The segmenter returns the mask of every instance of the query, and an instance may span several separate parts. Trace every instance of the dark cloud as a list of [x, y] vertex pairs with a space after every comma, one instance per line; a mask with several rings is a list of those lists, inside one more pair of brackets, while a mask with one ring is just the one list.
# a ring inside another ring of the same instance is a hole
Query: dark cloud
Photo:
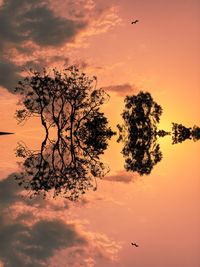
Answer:
[[[74, 1], [68, 0], [64, 1], [36, 0], [6, 0], [0, 7], [0, 85], [12, 92], [17, 82], [21, 78], [20, 74], [22, 68], [31, 67], [39, 70], [43, 67], [54, 65], [57, 63], [66, 66], [69, 62], [68, 58], [61, 53], [61, 49], [57, 55], [57, 49], [60, 49], [62, 45], [69, 43], [73, 43], [80, 32], [86, 30], [86, 36], [104, 32], [111, 28], [120, 21], [114, 9], [105, 7], [100, 10], [96, 5], [94, 1], [86, 0], [80, 0]], [[82, 64], [81, 68], [87, 68], [87, 64]]]
[[6, 209], [8, 205], [10, 205], [17, 201], [20, 197], [19, 198], [18, 194], [21, 190], [21, 189], [18, 185], [14, 178], [15, 174], [11, 174], [5, 179], [0, 181], [0, 211], [1, 213], [1, 209]]
[[10, 91], [13, 92], [15, 87], [16, 87], [17, 83], [21, 77], [19, 73], [17, 72], [21, 69], [19, 67], [12, 62], [8, 60], [4, 59], [2, 61], [0, 57], [0, 86], [4, 87]]
[[77, 246], [82, 246], [86, 244], [86, 241], [80, 234], [73, 225], [64, 223], [60, 220], [43, 220], [37, 222], [31, 226], [26, 225], [21, 223], [17, 223], [7, 224], [1, 222], [0, 231], [0, 259], [2, 260], [6, 267], [21, 267], [46, 266], [45, 263], [48, 259], [54, 255], [55, 250]]
[[33, 0], [29, 1], [21, 0], [16, 1], [12, 0], [7, 0], [0, 10], [0, 47], [4, 47], [8, 43], [14, 44], [16, 46], [27, 40], [31, 40], [37, 44], [43, 46], [57, 46], [62, 44], [66, 42], [72, 41], [77, 34], [79, 32], [87, 26], [87, 23], [83, 21], [78, 21], [65, 18], [60, 18], [54, 15], [53, 11], [49, 9], [46, 5], [40, 3], [40, 1]]
[[69, 58], [64, 56], [55, 55], [47, 58], [40, 58], [36, 60], [32, 60], [28, 61], [23, 65], [23, 69], [28, 70], [31, 68], [36, 70], [41, 71], [44, 67], [48, 65], [55, 64], [55, 62], [62, 62], [64, 66], [70, 65], [69, 64]]
[[40, 199], [38, 204], [37, 202], [32, 200], [32, 202], [22, 198], [19, 194], [22, 190], [18, 185], [14, 178], [15, 174], [12, 174], [0, 182], [0, 261], [2, 261], [6, 267], [35, 267], [46, 266], [45, 262], [54, 254], [56, 250], [64, 248], [70, 248], [74, 246], [80, 246], [87, 245], [87, 240], [79, 233], [74, 224], [67, 224], [61, 220], [45, 219], [37, 221], [31, 227], [23, 222], [27, 220], [29, 221], [32, 216], [29, 212], [25, 211], [15, 219], [15, 221], [10, 220], [9, 208], [15, 204], [20, 202], [26, 205], [29, 203], [29, 205], [40, 204]]
[[134, 94], [137, 90], [137, 88], [133, 85], [128, 84], [130, 83], [124, 83], [126, 84], [116, 85], [107, 86], [103, 88], [104, 90], [117, 93], [120, 96], [125, 96], [130, 94]]
[[[41, 1], [35, 0], [7, 0], [0, 8], [0, 85], [12, 92], [20, 79], [21, 78], [20, 73], [23, 67], [29, 67], [30, 60], [23, 66], [18, 66], [13, 62], [13, 58], [10, 57], [10, 51], [14, 48], [21, 55], [25, 54], [30, 55], [33, 48], [24, 46], [25, 42], [30, 41], [41, 47], [57, 47], [67, 42], [71, 42], [79, 32], [88, 25], [85, 21], [72, 20], [74, 19], [61, 18], [55, 15], [51, 9]], [[46, 63], [47, 59], [38, 59], [36, 62], [32, 61], [32, 68], [37, 66], [36, 70], [44, 66], [45, 64], [42, 65], [40, 61]], [[61, 60], [66, 64], [69, 60], [65, 58]], [[58, 60], [55, 54], [55, 58], [50, 60]]]
[[[66, 210], [67, 206], [60, 207], [63, 213], [60, 213], [60, 210], [55, 208], [55, 204], [46, 200], [28, 200], [20, 197], [21, 189], [14, 179], [14, 173], [5, 179], [0, 181], [0, 263], [7, 267], [34, 267], [57, 266], [92, 266], [88, 260], [90, 258], [92, 262], [110, 260], [114, 260], [119, 249], [119, 245], [114, 243], [105, 236], [101, 234], [88, 232], [84, 231], [78, 222], [67, 222], [66, 217]], [[40, 201], [42, 201], [43, 205], [41, 208]]]

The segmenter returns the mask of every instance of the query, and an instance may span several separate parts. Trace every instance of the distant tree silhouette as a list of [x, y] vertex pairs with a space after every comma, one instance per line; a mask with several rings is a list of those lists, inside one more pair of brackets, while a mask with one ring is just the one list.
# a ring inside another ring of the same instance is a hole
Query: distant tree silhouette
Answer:
[[164, 136], [169, 133], [163, 130], [157, 131], [157, 123], [159, 122], [162, 111], [161, 106], [156, 103], [148, 92], [140, 92], [136, 95], [130, 96], [126, 96], [125, 101], [125, 108], [122, 114], [123, 121], [125, 122], [121, 125], [117, 125], [119, 131], [119, 135], [118, 142], [122, 141], [124, 143], [124, 147], [122, 153], [125, 159], [125, 169], [128, 171], [138, 172], [141, 175], [150, 174], [152, 169], [154, 165], [162, 159], [162, 154], [160, 151], [160, 146], [156, 142], [158, 136]]
[[[81, 73], [75, 66], [71, 66], [62, 73], [54, 69], [51, 77], [44, 68], [42, 73], [31, 71], [32, 76], [24, 79], [15, 90], [22, 95], [20, 102], [24, 107], [16, 112], [16, 119], [21, 123], [33, 116], [40, 116], [42, 124], [45, 128], [46, 134], [44, 141], [42, 142], [40, 151], [30, 151], [25, 145], [20, 144], [16, 150], [16, 155], [25, 159], [22, 165], [22, 172], [15, 176], [19, 184], [30, 190], [32, 195], [43, 193], [44, 197], [48, 191], [54, 191], [54, 196], [63, 193], [65, 197], [71, 200], [75, 200], [89, 188], [96, 189], [96, 177], [102, 177], [110, 170], [107, 166], [101, 162], [99, 156], [103, 154], [108, 145], [108, 140], [115, 134], [108, 125], [108, 120], [100, 110], [101, 105], [110, 98], [102, 89], [96, 89], [96, 77], [88, 78], [85, 73]], [[49, 139], [49, 127], [57, 127], [57, 139], [53, 141]]]
[[192, 129], [192, 137], [194, 141], [198, 141], [200, 138], [200, 127], [196, 126], [195, 124]]
[[164, 130], [158, 130], [156, 133], [157, 136], [162, 137], [167, 136], [165, 135], [170, 135], [171, 133], [172, 132], [168, 132]]
[[15, 133], [5, 132], [0, 132], [0, 135], [8, 135], [13, 134]]
[[194, 124], [193, 128], [189, 127], [185, 127], [184, 125], [176, 123], [172, 123], [172, 143], [175, 144], [180, 143], [188, 139], [194, 139], [192, 140], [196, 141], [200, 139], [200, 128], [195, 125]]

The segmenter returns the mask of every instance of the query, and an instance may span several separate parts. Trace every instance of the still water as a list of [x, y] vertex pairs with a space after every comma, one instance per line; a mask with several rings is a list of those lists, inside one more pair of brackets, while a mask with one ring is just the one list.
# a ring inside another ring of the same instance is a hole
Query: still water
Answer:
[[[96, 179], [96, 190], [89, 189], [75, 201], [71, 201], [58, 194], [54, 199], [50, 193], [45, 198], [41, 195], [32, 196], [30, 188], [26, 190], [16, 182], [16, 177], [21, 170], [24, 158], [16, 157], [16, 148], [23, 143], [31, 151], [39, 151], [44, 138], [44, 132], [38, 121], [34, 120], [19, 128], [14, 135], [1, 135], [0, 140], [0, 241], [0, 266], [5, 267], [46, 266], [59, 267], [78, 266], [90, 267], [94, 266], [101, 267], [144, 267], [148, 266], [157, 267], [200, 267], [200, 219], [199, 196], [200, 181], [199, 162], [198, 154], [200, 150], [200, 141], [187, 140], [182, 143], [172, 145], [172, 139], [170, 135], [158, 139], [163, 157], [161, 161], [156, 164], [149, 175], [140, 176], [135, 172], [125, 170], [122, 152], [123, 147], [122, 143], [117, 143], [118, 135], [113, 136], [109, 141], [108, 147], [99, 158], [111, 170], [100, 179]], [[120, 110], [118, 114], [107, 116], [111, 119], [110, 124], [116, 129], [116, 122], [120, 117]], [[108, 104], [104, 111], [114, 108]], [[117, 119], [112, 121], [112, 116]]]
[[[21, 267], [26, 266], [121, 266], [129, 267], [133, 266], [142, 267], [148, 266], [161, 267], [198, 267], [200, 263], [199, 251], [200, 247], [200, 227], [199, 190], [200, 186], [199, 173], [199, 160], [197, 156], [200, 147], [200, 143], [189, 140], [177, 145], [171, 145], [171, 136], [166, 137], [160, 141], [163, 157], [162, 161], [156, 165], [150, 175], [140, 177], [134, 173], [124, 171], [123, 164], [123, 158], [120, 152], [121, 147], [116, 145], [116, 137], [113, 138], [108, 149], [101, 158], [110, 166], [110, 172], [98, 182], [97, 192], [89, 191], [75, 203], [60, 197], [55, 198], [57, 199], [37, 197], [29, 199], [25, 192], [25, 197], [21, 196], [23, 188], [18, 186], [13, 174], [19, 170], [14, 150], [21, 138], [18, 134], [10, 136], [1, 136], [1, 144], [0, 171], [1, 175], [0, 186], [0, 241], [0, 254], [1, 266]], [[131, 242], [137, 243], [139, 247], [132, 246]], [[35, 139], [35, 143], [39, 144], [39, 140]]]

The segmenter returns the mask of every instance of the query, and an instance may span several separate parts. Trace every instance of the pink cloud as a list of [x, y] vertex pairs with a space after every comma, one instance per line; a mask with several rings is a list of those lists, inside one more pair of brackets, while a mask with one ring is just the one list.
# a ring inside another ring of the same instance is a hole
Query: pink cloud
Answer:
[[[95, 266], [95, 264], [107, 261], [108, 265], [110, 261], [112, 262], [118, 260], [118, 255], [121, 245], [108, 237], [103, 233], [94, 232], [86, 229], [86, 222], [78, 219], [74, 220], [71, 211], [70, 207], [65, 200], [44, 200], [40, 198], [32, 200], [20, 197], [21, 191], [11, 175], [10, 177], [1, 181], [0, 187], [7, 192], [1, 196], [0, 209], [0, 231], [1, 235], [0, 254], [0, 258], [10, 266], [14, 266], [17, 262], [19, 266], [24, 266], [28, 263], [39, 267], [46, 266], [55, 267], [59, 266], [61, 267], [68, 266], [77, 267], [81, 266], [88, 267]], [[9, 256], [12, 252], [12, 257]]]
[[138, 176], [132, 173], [131, 173], [124, 171], [119, 171], [117, 174], [113, 175], [109, 175], [104, 177], [104, 180], [118, 182], [128, 183], [136, 181], [138, 178]]
[[113, 92], [120, 96], [124, 96], [134, 94], [139, 90], [134, 86], [136, 85], [132, 85], [128, 83], [124, 83], [126, 84], [115, 85], [107, 86], [102, 89], [106, 90], [108, 92]]
[[[73, 64], [76, 57], [76, 53], [79, 49], [89, 45], [89, 37], [103, 33], [108, 31], [117, 25], [121, 22], [118, 12], [117, 7], [111, 5], [106, 7], [100, 7], [99, 4], [92, 0], [64, 1], [60, 0], [56, 1], [45, 0], [40, 2], [33, 0], [28, 3], [24, 0], [17, 1], [9, 0], [0, 8], [0, 24], [4, 27], [2, 30], [0, 25], [0, 43], [1, 57], [0, 55], [1, 64], [0, 69], [3, 74], [6, 70], [7, 75], [0, 75], [0, 84], [13, 92], [17, 80], [19, 80], [22, 69], [32, 65], [36, 69], [40, 67], [64, 67], [68, 64]], [[9, 18], [11, 13], [13, 14], [11, 24]], [[4, 31], [5, 27], [8, 30]]]

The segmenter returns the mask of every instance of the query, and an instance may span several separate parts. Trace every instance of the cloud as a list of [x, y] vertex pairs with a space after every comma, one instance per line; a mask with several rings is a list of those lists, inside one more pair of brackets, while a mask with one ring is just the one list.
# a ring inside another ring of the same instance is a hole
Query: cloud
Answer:
[[131, 173], [124, 171], [118, 171], [120, 172], [116, 172], [118, 173], [114, 175], [109, 175], [104, 177], [104, 180], [118, 182], [128, 183], [136, 181], [138, 178], [138, 176], [132, 173]]
[[19, 195], [18, 195], [21, 190], [21, 189], [18, 185], [16, 181], [15, 182], [14, 174], [10, 174], [6, 179], [0, 181], [0, 210], [2, 209], [6, 209], [7, 207], [8, 206], [19, 200]]
[[59, 220], [42, 220], [35, 223], [31, 226], [26, 225], [21, 223], [13, 223], [1, 224], [0, 229], [0, 237], [1, 241], [0, 246], [0, 256], [2, 260], [7, 264], [5, 265], [9, 267], [16, 266], [14, 267], [35, 266], [45, 266], [45, 261], [50, 257], [54, 255], [55, 251], [64, 248], [69, 248], [75, 246], [82, 246], [86, 244], [86, 241], [76, 229], [74, 225], [68, 224]]
[[[60, 0], [55, 1], [49, 0], [38, 1], [39, 0], [8, 0], [0, 3], [0, 11], [0, 84], [12, 92], [17, 82], [20, 78], [21, 70], [24, 67], [35, 67], [38, 69], [42, 67], [50, 67], [65, 66], [73, 63], [73, 59], [74, 49], [82, 49], [87, 42], [89, 36], [100, 34], [109, 30], [119, 24], [120, 20], [117, 9], [113, 6], [101, 8], [98, 6], [99, 4], [92, 0], [79, 0], [75, 1], [69, 0], [64, 1]], [[83, 60], [80, 57], [79, 61]]]
[[118, 253], [121, 248], [121, 245], [114, 242], [108, 238], [103, 234], [95, 233], [91, 233], [87, 232], [89, 233], [85, 233], [85, 237], [88, 242], [86, 246], [78, 247], [72, 247], [68, 249], [64, 249], [57, 252], [48, 262], [48, 266], [54, 267], [61, 266], [65, 266], [62, 259], [67, 257], [67, 266], [78, 267], [82, 266], [85, 267], [94, 267], [98, 262], [98, 266], [102, 266], [100, 264], [107, 261], [108, 267], [110, 262], [116, 262], [118, 258]]
[[7, 178], [0, 182], [0, 241], [0, 261], [3, 266], [10, 267], [42, 267], [46, 266], [55, 267], [59, 266], [62, 267], [66, 266], [77, 267], [81, 266], [88, 267], [94, 267], [97, 262], [116, 261], [118, 253], [121, 247], [119, 244], [110, 239], [104, 234], [85, 230], [84, 221], [74, 221], [70, 216], [69, 206], [63, 205], [62, 201], [58, 200], [57, 206], [54, 199], [53, 201], [39, 199], [29, 200], [20, 197], [21, 189], [14, 180], [14, 173]]
[[89, 266], [90, 262], [109, 261], [113, 261], [117, 260], [117, 255], [121, 246], [108, 238], [104, 234], [89, 232], [77, 227], [76, 223], [68, 223], [65, 221], [52, 219], [46, 220], [40, 220], [30, 225], [18, 221], [11, 223], [5, 220], [0, 215], [0, 258], [7, 267], [44, 266], [58, 266], [62, 267], [66, 266], [82, 266], [81, 264], [85, 262], [84, 267]]
[[103, 89], [109, 92], [113, 92], [120, 96], [124, 96], [128, 95], [135, 94], [138, 90], [135, 86], [128, 83], [124, 83], [126, 84], [114, 85], [103, 87]]
[[4, 59], [2, 60], [0, 60], [0, 85], [8, 89], [13, 92], [15, 87], [16, 87], [17, 83], [21, 77], [18, 72], [19, 70], [18, 66], [14, 63], [8, 60]]
[[[54, 15], [53, 11], [49, 9], [46, 5], [40, 3], [40, 1], [32, 0], [28, 2], [24, 0], [8, 0], [3, 5], [0, 10], [0, 39], [1, 41], [0, 46], [5, 49], [4, 46], [11, 43], [17, 45], [22, 43], [25, 41], [31, 40], [35, 43], [41, 46], [58, 46], [66, 42], [72, 41], [79, 31], [83, 30], [87, 25], [87, 23], [83, 21], [77, 21], [65, 18], [61, 18]], [[12, 19], [9, 18], [12, 14]]]

